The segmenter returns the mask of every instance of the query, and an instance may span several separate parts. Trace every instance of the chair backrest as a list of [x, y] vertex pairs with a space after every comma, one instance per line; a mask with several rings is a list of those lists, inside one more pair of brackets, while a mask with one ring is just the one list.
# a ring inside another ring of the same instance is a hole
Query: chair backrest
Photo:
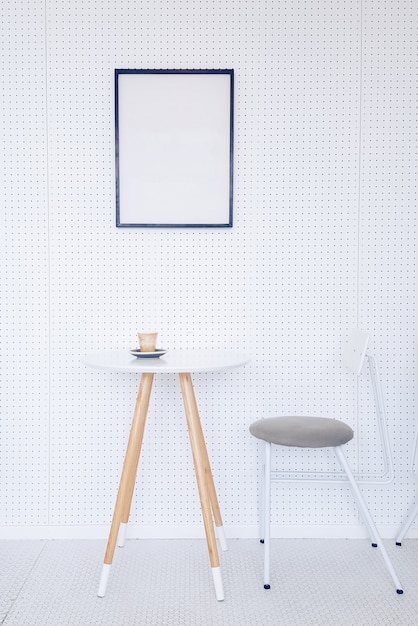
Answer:
[[369, 340], [369, 334], [366, 332], [355, 328], [350, 334], [346, 345], [343, 350], [343, 363], [348, 369], [358, 376], [360, 374], [366, 354]]
[[[349, 371], [359, 377], [365, 360], [367, 356], [369, 375], [375, 403], [377, 427], [382, 453], [382, 470], [359, 472], [355, 474], [357, 482], [367, 484], [390, 484], [393, 480], [393, 465], [388, 431], [383, 393], [378, 370], [378, 366], [375, 357], [367, 351], [369, 340], [369, 333], [355, 328], [350, 334], [342, 351], [342, 361]], [[323, 480], [330, 482], [345, 480], [344, 473], [328, 471], [316, 471], [302, 470], [290, 471], [286, 469], [273, 471], [274, 479], [277, 482], [302, 481], [310, 480], [314, 481]], [[417, 465], [418, 463], [418, 434], [417, 436]]]

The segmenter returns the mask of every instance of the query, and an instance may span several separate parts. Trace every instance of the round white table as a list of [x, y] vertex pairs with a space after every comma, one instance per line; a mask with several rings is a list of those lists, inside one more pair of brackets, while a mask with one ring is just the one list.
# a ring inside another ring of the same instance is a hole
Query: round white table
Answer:
[[131, 372], [140, 374], [140, 382], [119, 487], [99, 585], [98, 596], [104, 597], [116, 545], [123, 546], [125, 541], [126, 527], [129, 516], [151, 392], [154, 375], [162, 373], [177, 373], [179, 377], [193, 458], [211, 567], [217, 600], [224, 600], [224, 594], [213, 521], [217, 528], [219, 542], [223, 551], [227, 548], [221, 515], [195, 396], [191, 377], [191, 373], [227, 370], [245, 365], [250, 360], [245, 354], [225, 350], [169, 351], [159, 358], [135, 358], [126, 350], [112, 350], [90, 354], [84, 358], [84, 363], [91, 367], [121, 372]]

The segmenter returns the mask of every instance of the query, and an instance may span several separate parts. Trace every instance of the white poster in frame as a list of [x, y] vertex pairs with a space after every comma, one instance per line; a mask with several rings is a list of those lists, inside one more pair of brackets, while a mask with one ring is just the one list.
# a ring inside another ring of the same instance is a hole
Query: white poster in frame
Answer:
[[116, 226], [122, 227], [232, 227], [233, 177], [233, 102], [234, 70], [145, 70], [115, 69], [115, 137], [116, 159]]

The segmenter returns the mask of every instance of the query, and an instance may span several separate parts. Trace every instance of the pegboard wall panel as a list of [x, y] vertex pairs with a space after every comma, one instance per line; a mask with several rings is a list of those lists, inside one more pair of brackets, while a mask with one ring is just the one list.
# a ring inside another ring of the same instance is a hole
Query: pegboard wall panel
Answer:
[[[361, 325], [366, 326], [374, 325], [373, 349], [381, 364], [381, 374], [384, 385], [396, 473], [400, 472], [406, 460], [411, 458], [413, 441], [417, 426], [416, 403], [410, 391], [417, 385], [416, 356], [416, 263], [417, 253], [416, 234], [417, 230], [418, 146], [417, 137], [418, 115], [418, 93], [416, 44], [418, 40], [418, 5], [412, 2], [402, 2], [397, 5], [387, 2], [380, 3], [380, 13], [376, 14], [377, 3], [367, 2], [364, 7], [363, 24], [363, 62], [361, 154], [362, 158], [361, 179], [360, 274]], [[380, 513], [382, 522], [387, 522], [391, 512], [384, 506], [385, 491], [379, 494], [376, 508]], [[403, 488], [393, 494], [395, 509], [401, 511], [405, 505], [405, 493]]]
[[[2, 250], [2, 421], [9, 452], [2, 456], [1, 496], [8, 503], [3, 525], [44, 524], [51, 528], [96, 527], [110, 522], [138, 382], [133, 375], [94, 371], [81, 364], [83, 354], [103, 348], [132, 347], [140, 328], [158, 329], [161, 348], [228, 347], [251, 353], [251, 364], [233, 372], [194, 376], [195, 388], [226, 525], [236, 532], [257, 532], [259, 444], [247, 432], [253, 419], [292, 411], [343, 417], [357, 432], [348, 454], [356, 470], [373, 473], [381, 464], [368, 385], [351, 380], [340, 364], [343, 339], [358, 324], [371, 332], [384, 383], [396, 472], [394, 484], [366, 487], [377, 521], [391, 527], [404, 515], [416, 487], [407, 470], [415, 428], [415, 298], [417, 65], [415, 52], [418, 17], [414, 0], [397, 3], [350, 0], [279, 1], [171, 0], [167, 2], [48, 0], [24, 6], [16, 0], [2, 4], [10, 46], [2, 51], [7, 80], [3, 138], [8, 208]], [[234, 228], [230, 229], [116, 229], [115, 224], [114, 128], [114, 68], [234, 68], [235, 76]], [[131, 519], [139, 528], [178, 527], [193, 528], [201, 524], [180, 390], [175, 376], [160, 376], [155, 381]], [[284, 527], [359, 525], [348, 491], [341, 485], [281, 484], [275, 492], [278, 505], [273, 522]], [[275, 459], [281, 468], [332, 470], [332, 458], [288, 452]], [[36, 519], [30, 517], [27, 492], [39, 504]], [[31, 361], [23, 354], [30, 339]]]
[[0, 7], [2, 48], [1, 52], [2, 102], [0, 118], [1, 130], [0, 152], [2, 176], [2, 201], [0, 247], [0, 335], [1, 339], [0, 362], [0, 524], [34, 525], [47, 522], [48, 506], [49, 359], [48, 342], [49, 308], [47, 179], [45, 61], [45, 3], [36, 0], [31, 3], [3, 2]]

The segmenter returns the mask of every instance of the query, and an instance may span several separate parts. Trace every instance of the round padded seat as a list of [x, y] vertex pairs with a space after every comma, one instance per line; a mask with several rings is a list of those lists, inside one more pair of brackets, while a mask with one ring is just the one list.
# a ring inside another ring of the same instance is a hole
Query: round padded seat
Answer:
[[350, 426], [341, 421], [330, 418], [302, 416], [283, 416], [279, 417], [268, 418], [259, 420], [250, 425], [250, 431], [253, 436], [264, 441], [278, 445], [308, 448], [335, 447], [345, 444], [353, 438], [354, 433]]

